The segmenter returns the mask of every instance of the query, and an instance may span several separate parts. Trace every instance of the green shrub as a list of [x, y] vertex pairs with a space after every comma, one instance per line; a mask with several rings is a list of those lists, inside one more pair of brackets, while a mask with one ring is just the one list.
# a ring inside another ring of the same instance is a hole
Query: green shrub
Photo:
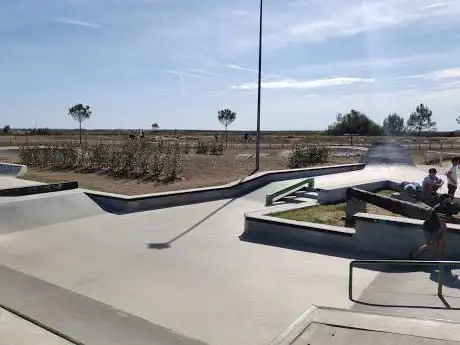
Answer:
[[292, 169], [308, 167], [314, 165], [328, 162], [330, 155], [330, 149], [324, 146], [318, 145], [295, 145], [289, 155], [288, 159], [287, 168]]
[[153, 144], [145, 140], [128, 140], [119, 145], [92, 144], [85, 143], [81, 145], [69, 143], [57, 143], [53, 145], [46, 145], [26, 144], [20, 147], [19, 154], [21, 163], [31, 167], [53, 169], [90, 169], [94, 171], [102, 171], [110, 175], [126, 178], [140, 178], [158, 182], [171, 182], [179, 178], [182, 171], [182, 163], [180, 146], [178, 143], [170, 144], [164, 142], [159, 145]]
[[210, 149], [210, 145], [207, 142], [203, 141], [199, 140], [201, 141], [198, 141], [196, 150], [196, 154], [206, 155]]
[[191, 147], [189, 141], [185, 141], [185, 143], [183, 147], [182, 148], [182, 153], [187, 154], [189, 154], [191, 149]]
[[209, 153], [212, 155], [221, 155], [223, 154], [224, 144], [220, 142], [214, 142], [209, 145]]

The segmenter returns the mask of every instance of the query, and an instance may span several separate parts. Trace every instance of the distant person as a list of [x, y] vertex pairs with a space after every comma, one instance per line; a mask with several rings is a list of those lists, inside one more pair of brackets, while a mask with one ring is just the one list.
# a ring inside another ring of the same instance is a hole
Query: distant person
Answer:
[[459, 157], [456, 157], [452, 159], [452, 165], [446, 174], [447, 178], [447, 180], [448, 194], [453, 198], [457, 189], [458, 182], [457, 175], [457, 169], [459, 162]]
[[426, 244], [423, 245], [415, 251], [409, 254], [410, 259], [417, 259], [428, 250], [435, 249], [438, 257], [442, 257], [444, 253], [444, 241], [443, 236], [447, 229], [446, 224], [446, 217], [449, 212], [448, 209], [452, 198], [447, 194], [442, 194], [439, 199], [439, 203], [431, 209], [422, 226], [426, 240]]
[[424, 194], [429, 195], [436, 195], [438, 190], [438, 189], [442, 187], [444, 183], [444, 181], [437, 176], [437, 170], [434, 168], [430, 168], [429, 171], [429, 175], [425, 177], [422, 183], [422, 190]]

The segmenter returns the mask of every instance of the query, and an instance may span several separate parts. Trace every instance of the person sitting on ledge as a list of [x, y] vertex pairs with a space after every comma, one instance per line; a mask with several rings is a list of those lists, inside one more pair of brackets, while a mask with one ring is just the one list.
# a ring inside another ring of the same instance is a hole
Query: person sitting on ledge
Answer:
[[429, 171], [429, 175], [425, 177], [422, 183], [422, 190], [424, 194], [429, 195], [436, 195], [438, 190], [438, 189], [442, 187], [444, 183], [444, 181], [437, 176], [437, 170], [434, 168], [430, 168]]

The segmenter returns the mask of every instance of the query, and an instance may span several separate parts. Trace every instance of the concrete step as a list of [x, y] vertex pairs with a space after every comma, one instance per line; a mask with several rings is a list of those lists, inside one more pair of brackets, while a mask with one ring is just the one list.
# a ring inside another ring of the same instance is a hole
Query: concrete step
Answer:
[[394, 344], [421, 345], [449, 345], [460, 344], [460, 337], [458, 331], [460, 324], [456, 322], [425, 318], [417, 318], [383, 313], [381, 309], [379, 313], [359, 312], [347, 310], [312, 306], [275, 339], [271, 341], [268, 345], [283, 345], [330, 344], [345, 345], [349, 344], [364, 345], [373, 344], [377, 345]]

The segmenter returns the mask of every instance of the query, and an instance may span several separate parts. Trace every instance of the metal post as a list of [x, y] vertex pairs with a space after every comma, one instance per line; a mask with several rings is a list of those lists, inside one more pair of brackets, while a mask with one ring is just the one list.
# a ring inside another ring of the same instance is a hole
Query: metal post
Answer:
[[353, 301], [353, 270], [354, 262], [352, 261], [349, 266], [349, 300], [352, 301]]
[[439, 270], [438, 287], [438, 296], [441, 297], [442, 297], [443, 288], [444, 274], [444, 265], [441, 263], [439, 266]]
[[263, 20], [263, 0], [260, 0], [260, 7], [259, 30], [259, 55], [258, 78], [258, 92], [257, 115], [257, 125], [256, 148], [256, 154], [255, 171], [260, 171], [260, 123], [261, 101], [261, 87], [262, 53], [262, 32], [263, 26], [262, 28]]

